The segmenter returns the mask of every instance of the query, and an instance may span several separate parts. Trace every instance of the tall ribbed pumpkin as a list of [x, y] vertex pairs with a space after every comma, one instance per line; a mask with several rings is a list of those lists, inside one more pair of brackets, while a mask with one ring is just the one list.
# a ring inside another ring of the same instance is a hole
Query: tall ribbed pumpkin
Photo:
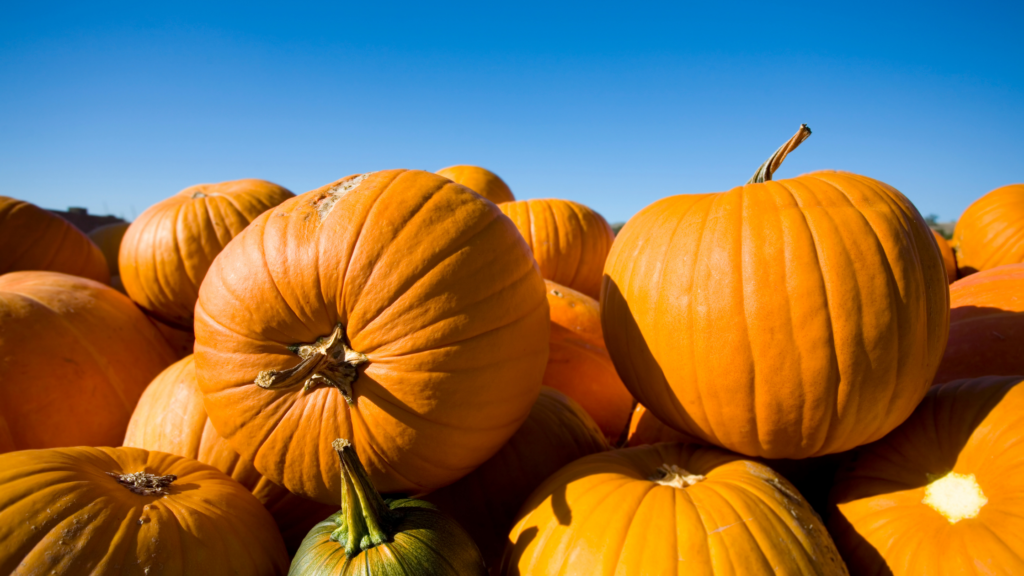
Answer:
[[381, 492], [425, 493], [459, 479], [496, 453], [527, 417], [539, 391], [548, 353], [549, 319], [543, 281], [520, 234], [492, 203], [438, 175], [419, 171], [391, 170], [347, 178], [292, 199], [261, 216], [225, 248], [206, 275], [196, 309], [196, 374], [211, 421], [232, 447], [271, 480], [300, 495], [328, 503], [339, 502], [339, 462], [331, 443], [337, 438], [349, 439]]
[[192, 186], [148, 208], [131, 225], [122, 239], [119, 255], [120, 278], [128, 295], [151, 315], [169, 325], [186, 330], [191, 330], [194, 309], [201, 283], [210, 265], [220, 251], [255, 218], [270, 208], [294, 196], [287, 189], [266, 181], [255, 179], [244, 179], [213, 184], [203, 184]]
[[527, 500], [509, 537], [511, 542], [503, 560], [503, 575], [556, 576], [575, 574], [592, 576], [681, 574], [706, 576], [801, 575], [844, 575], [848, 573], [821, 521], [793, 486], [766, 466], [718, 449], [668, 443], [612, 451], [588, 456], [562, 468], [543, 483]]
[[943, 263], [928, 226], [913, 205], [895, 189], [871, 178], [843, 172], [818, 172], [779, 182], [768, 180], [780, 162], [810, 132], [805, 127], [771, 157], [748, 184], [723, 193], [672, 196], [653, 203], [631, 219], [620, 232], [607, 260], [601, 318], [607, 347], [620, 375], [636, 399], [665, 423], [678, 430], [742, 454], [772, 458], [803, 458], [843, 451], [880, 438], [905, 419], [927, 391], [940, 360], [948, 332], [948, 285]]
[[1024, 477], [1024, 390], [1023, 376], [991, 376], [969, 380], [960, 380], [933, 387], [909, 419], [881, 441], [857, 450], [857, 455], [840, 473], [830, 496], [835, 505], [828, 525], [839, 549], [854, 574], [874, 574], [947, 576], [952, 575], [1024, 574], [1024, 515], [1021, 511]]
[[194, 362], [191, 355], [170, 366], [154, 379], [140, 398], [128, 426], [123, 445], [168, 453], [190, 458], [214, 467], [230, 476], [251, 492], [271, 513], [281, 532], [289, 549], [294, 551], [311, 528], [326, 517], [337, 510], [336, 506], [323, 504], [302, 498], [269, 481], [260, 474], [251, 463], [241, 458], [216, 431], [208, 419], [201, 394], [195, 380]]
[[104, 576], [109, 575], [170, 576], [225, 575], [282, 576], [288, 568], [288, 555], [271, 517], [251, 494], [220, 471], [185, 457], [133, 448], [74, 448], [22, 451], [0, 455], [0, 573], [16, 575]]
[[530, 494], [552, 474], [565, 465], [587, 455], [607, 450], [610, 446], [593, 420], [577, 403], [557, 390], [544, 387], [525, 422], [497, 454], [461, 480], [423, 497], [456, 520], [473, 537], [492, 573], [496, 572], [517, 512]]
[[544, 385], [561, 391], [581, 405], [594, 420], [610, 442], [616, 442], [628, 425], [634, 402], [632, 397], [619, 377], [605, 347], [600, 322], [600, 306], [596, 300], [582, 293], [546, 280], [547, 295], [551, 318], [550, 353], [544, 377]]
[[600, 297], [602, 272], [606, 258], [616, 235], [602, 216], [586, 206], [575, 202], [557, 199], [532, 199], [503, 203], [499, 207], [515, 224], [529, 245], [544, 278], [574, 289], [596, 299]]
[[0, 274], [18, 271], [37, 270], [59, 272], [84, 277], [106, 284], [111, 280], [102, 252], [87, 236], [61, 217], [27, 202], [0, 195]]
[[933, 383], [991, 375], [1024, 375], [1024, 263], [996, 267], [969, 276], [950, 285], [950, 337]]
[[507, 184], [496, 174], [484, 168], [468, 165], [457, 165], [438, 170], [436, 173], [470, 189], [496, 204], [514, 201], [514, 196]]
[[1007, 264], [1024, 263], [1024, 184], [1013, 184], [993, 190], [971, 204], [957, 222], [953, 236], [953, 247], [961, 273], [965, 275]]
[[128, 298], [110, 287], [88, 279], [54, 272], [15, 272], [0, 276], [0, 451], [84, 445], [119, 446], [136, 402], [150, 381], [176, 358], [158, 331]]
[[932, 230], [936, 242], [942, 256], [948, 282], [952, 283], [956, 281], [958, 275], [956, 261], [951, 245], [943, 236], [936, 231]]

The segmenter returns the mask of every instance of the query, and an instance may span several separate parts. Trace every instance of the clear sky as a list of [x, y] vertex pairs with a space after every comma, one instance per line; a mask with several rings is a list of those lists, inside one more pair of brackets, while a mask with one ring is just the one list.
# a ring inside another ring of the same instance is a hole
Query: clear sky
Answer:
[[994, 187], [1024, 181], [1024, 1], [1007, 2], [701, 3], [594, 2], [556, 5], [545, 2], [337, 2], [303, 6], [258, 2], [91, 3], [6, 2], [0, 14], [0, 193], [59, 209], [72, 205], [131, 218], [153, 203], [191, 184], [251, 177], [268, 179], [301, 193], [349, 174], [398, 167], [434, 170], [453, 164], [476, 164], [492, 169], [507, 181], [518, 198], [559, 197], [587, 203], [615, 223], [665, 195], [719, 191], [742, 183], [804, 121], [815, 132], [776, 174], [779, 179], [822, 168], [845, 169], [886, 181], [907, 194], [923, 213], [954, 220], [971, 201]]

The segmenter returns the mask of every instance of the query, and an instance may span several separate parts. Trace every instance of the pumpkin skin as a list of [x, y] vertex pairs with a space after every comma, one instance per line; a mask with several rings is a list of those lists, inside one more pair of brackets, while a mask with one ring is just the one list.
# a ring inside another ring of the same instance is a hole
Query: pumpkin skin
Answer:
[[1024, 263], [1024, 184], [1013, 184], [993, 190], [970, 205], [957, 222], [953, 236], [953, 246], [961, 276], [1007, 264]]
[[571, 573], [592, 575], [639, 574], [749, 575], [760, 574], [848, 574], [820, 519], [792, 486], [766, 466], [714, 448], [665, 443], [589, 455], [559, 470], [530, 495], [510, 536], [511, 544], [503, 560], [503, 574], [541, 576]]
[[[933, 387], [912, 416], [884, 439], [856, 451], [857, 458], [839, 472], [831, 497], [835, 506], [828, 525], [839, 549], [855, 574], [931, 575], [1024, 574], [1024, 519], [1018, 511], [1024, 487], [1024, 460], [1019, 456], [1024, 446], [1024, 387], [1021, 376], [992, 376], [968, 380], [960, 380]], [[959, 510], [949, 504], [960, 504]]]
[[544, 385], [563, 392], [582, 406], [598, 425], [610, 442], [616, 442], [628, 425], [634, 401], [619, 377], [605, 347], [600, 322], [600, 307], [596, 299], [546, 279], [547, 296], [551, 317], [550, 354], [543, 381]]
[[[76, 448], [21, 451], [0, 455], [0, 573], [17, 575], [46, 574], [81, 576], [160, 574], [166, 576], [212, 574], [282, 575], [288, 567], [288, 556], [271, 517], [251, 494], [220, 471], [187, 458], [133, 448]], [[157, 476], [173, 475], [177, 477], [158, 494], [137, 493], [108, 474], [132, 474], [138, 471]]]
[[187, 331], [172, 327], [159, 321], [154, 318], [150, 317], [151, 323], [157, 328], [176, 355], [176, 358], [180, 360], [193, 353], [195, 338], [194, 333], [190, 330]]
[[936, 384], [964, 378], [970, 378], [988, 375], [1007, 375], [1024, 374], [1024, 263], [996, 267], [961, 279], [950, 286], [951, 311], [949, 340], [934, 381]]
[[174, 360], [173, 353], [157, 330], [128, 298], [109, 287], [94, 281], [61, 273], [32, 271], [11, 273], [0, 276], [0, 369], [0, 451], [82, 445], [120, 445], [135, 404], [149, 382]]
[[483, 168], [469, 165], [457, 165], [438, 170], [436, 173], [468, 188], [496, 204], [515, 201], [514, 196], [507, 184], [496, 174]]
[[[377, 488], [386, 493], [423, 494], [461, 478], [496, 453], [525, 419], [539, 392], [548, 353], [549, 320], [543, 282], [521, 236], [493, 204], [440, 176], [422, 171], [392, 170], [344, 179], [288, 201], [258, 218], [219, 255], [204, 281], [197, 306], [195, 358], [197, 377], [211, 421], [232, 447], [269, 479], [292, 492], [322, 502], [338, 504], [338, 462], [330, 443], [335, 437], [351, 440]], [[345, 380], [317, 380], [304, 392], [303, 375], [292, 381], [289, 370], [315, 361], [330, 364], [325, 370], [348, 371]], [[305, 361], [300, 356], [314, 344], [349, 349], [353, 359], [316, 352]]]
[[748, 184], [723, 193], [673, 196], [654, 203], [633, 217], [619, 233], [606, 264], [601, 316], [606, 345], [620, 375], [633, 396], [669, 427], [748, 456], [795, 459], [840, 452], [880, 438], [905, 420], [932, 382], [947, 339], [949, 304], [945, 270], [929, 228], [913, 205], [900, 193], [884, 183], [856, 174], [822, 171], [787, 180]]
[[278, 526], [289, 551], [294, 551], [310, 529], [338, 508], [304, 499], [269, 481], [257, 472], [254, 466], [240, 457], [216, 431], [208, 419], [201, 394], [196, 383], [193, 357], [189, 355], [166, 369], [152, 381], [141, 397], [129, 423], [123, 445], [168, 453], [190, 458], [214, 467], [228, 475], [247, 489], [268, 509]]
[[100, 250], [104, 257], [107, 263], [109, 273], [111, 278], [119, 275], [118, 256], [122, 240], [125, 233], [130, 225], [128, 222], [117, 222], [94, 229], [88, 233], [89, 239], [93, 241]]
[[605, 261], [616, 235], [602, 216], [584, 205], [571, 201], [555, 199], [532, 199], [500, 204], [499, 208], [513, 221], [529, 245], [544, 278], [576, 290], [596, 299], [600, 298], [602, 274]]
[[931, 230], [934, 236], [942, 257], [945, 268], [948, 281], [951, 284], [957, 280], [957, 267], [955, 257], [951, 246], [947, 240], [940, 234], [936, 230]]
[[202, 184], [189, 187], [147, 209], [131, 225], [123, 237], [119, 254], [119, 266], [121, 281], [128, 295], [149, 314], [168, 325], [187, 331], [192, 327], [194, 309], [200, 285], [210, 265], [219, 252], [256, 217], [294, 195], [286, 189], [270, 182], [256, 179], [244, 179], [213, 184]]
[[107, 269], [107, 264], [100, 250], [87, 236], [61, 217], [27, 202], [0, 195], [0, 246], [5, 247], [0, 253], [0, 274], [18, 271], [37, 270], [59, 272], [87, 278], [106, 284], [110, 283], [110, 275]]
[[641, 404], [637, 404], [631, 417], [627, 440], [627, 446], [631, 447], [661, 443], [661, 442], [700, 443], [699, 441], [685, 434], [679, 432], [667, 426], [659, 420]]
[[341, 510], [315, 526], [303, 542], [291, 565], [289, 576], [400, 575], [417, 576], [482, 576], [487, 573], [480, 553], [472, 539], [460, 525], [426, 501], [406, 498], [384, 500], [373, 486], [350, 443], [338, 438], [333, 444], [341, 461]]
[[611, 448], [594, 421], [577, 403], [557, 390], [544, 387], [525, 422], [497, 454], [461, 480], [422, 498], [455, 519], [473, 538], [480, 550], [486, 564], [496, 572], [518, 510], [532, 492], [546, 479], [563, 466], [584, 456]]

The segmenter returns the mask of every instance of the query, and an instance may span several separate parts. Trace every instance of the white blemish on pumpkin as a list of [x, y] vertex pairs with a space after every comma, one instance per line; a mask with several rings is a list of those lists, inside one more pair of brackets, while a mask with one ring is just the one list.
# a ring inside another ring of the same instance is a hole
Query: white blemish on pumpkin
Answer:
[[339, 199], [349, 192], [353, 190], [372, 173], [367, 173], [356, 176], [342, 182], [328, 190], [324, 195], [314, 201], [321, 222], [325, 220]]
[[930, 482], [927, 487], [922, 503], [932, 508], [953, 524], [962, 520], [976, 517], [982, 508], [988, 501], [976, 479], [974, 474], [960, 474], [952, 471], [940, 477], [929, 476]]
[[200, 191], [196, 191], [191, 197], [191, 199], [199, 199], [207, 197], [207, 195]]
[[720, 527], [708, 533], [709, 535], [718, 533], [735, 526], [740, 525], [753, 520], [752, 517], [724, 526]]

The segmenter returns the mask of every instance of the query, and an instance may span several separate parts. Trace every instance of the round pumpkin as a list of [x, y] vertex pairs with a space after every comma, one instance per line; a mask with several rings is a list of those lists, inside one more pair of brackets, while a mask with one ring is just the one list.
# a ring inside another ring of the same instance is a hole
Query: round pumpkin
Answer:
[[950, 286], [950, 330], [949, 339], [934, 382], [939, 383], [960, 379], [992, 375], [1024, 375], [1024, 263], [996, 267], [961, 279]]
[[287, 552], [269, 514], [251, 494], [220, 471], [187, 458], [133, 448], [74, 448], [19, 451], [0, 456], [0, 574], [86, 575], [123, 574], [181, 576], [235, 574], [276, 576], [284, 574], [288, 565]]
[[59, 272], [91, 279], [109, 285], [110, 277], [106, 262], [100, 250], [87, 236], [61, 217], [27, 202], [0, 195], [0, 245], [4, 248], [0, 253], [0, 274], [18, 271], [37, 270]]
[[509, 537], [511, 542], [503, 560], [503, 574], [539, 576], [573, 574], [603, 575], [624, 574], [689, 574], [724, 575], [793, 574], [848, 574], [821, 520], [789, 482], [765, 466], [718, 449], [665, 443], [594, 454], [564, 467], [543, 483], [527, 500]]
[[210, 265], [219, 252], [256, 217], [294, 195], [286, 189], [270, 182], [256, 179], [244, 179], [213, 184], [202, 184], [189, 187], [147, 209], [133, 222], [124, 235], [119, 252], [119, 267], [121, 280], [128, 295], [151, 315], [169, 325], [187, 331], [192, 328], [193, 314], [200, 285]]
[[619, 377], [605, 347], [601, 328], [599, 302], [588, 296], [548, 280], [545, 281], [551, 318], [550, 353], [543, 381], [544, 385], [561, 391], [581, 405], [593, 418], [610, 442], [616, 442], [628, 425], [634, 400]]
[[348, 440], [338, 439], [333, 443], [341, 462], [341, 510], [315, 526], [304, 541], [293, 560], [288, 576], [366, 576], [379, 574], [393, 576], [482, 576], [487, 573], [480, 553], [472, 539], [459, 524], [427, 502], [409, 498], [383, 499], [374, 487]]
[[1024, 516], [1020, 511], [1021, 495], [1024, 491], [1024, 444], [1024, 387], [1021, 376], [992, 376], [969, 380], [960, 380], [933, 387], [912, 416], [883, 440], [857, 450], [857, 457], [839, 472], [831, 497], [835, 506], [828, 523], [839, 549], [854, 574], [933, 575], [1024, 574]]
[[228, 475], [250, 491], [268, 510], [274, 518], [289, 550], [294, 551], [310, 529], [328, 515], [337, 510], [336, 506], [318, 503], [294, 495], [263, 477], [251, 463], [241, 458], [216, 431], [208, 419], [201, 394], [196, 383], [193, 357], [189, 355], [166, 369], [152, 381], [139, 400], [128, 426], [123, 445], [168, 453], [193, 459], [216, 468]]
[[507, 184], [496, 174], [481, 167], [466, 165], [457, 165], [438, 170], [436, 173], [470, 189], [496, 204], [514, 201], [514, 196]]
[[993, 190], [970, 205], [957, 222], [953, 236], [953, 246], [961, 276], [1007, 264], [1024, 263], [1024, 184], [1013, 184]]
[[616, 235], [602, 216], [586, 206], [572, 201], [553, 199], [532, 199], [500, 204], [499, 208], [513, 221], [529, 245], [544, 278], [576, 290], [596, 299], [600, 298], [602, 272], [606, 259]]
[[122, 240], [125, 233], [130, 225], [128, 222], [116, 222], [92, 230], [88, 234], [89, 239], [95, 243], [102, 253], [107, 263], [109, 273], [112, 278], [119, 275], [118, 256]]
[[[844, 451], [884, 436], [910, 414], [931, 383], [947, 340], [949, 304], [945, 269], [928, 226], [913, 205], [897, 190], [871, 178], [843, 172], [819, 172], [773, 182], [762, 166], [761, 180], [717, 194], [680, 195], [661, 199], [631, 218], [617, 237], [606, 264], [601, 316], [607, 348], [621, 377], [635, 398], [666, 424], [679, 431], [742, 454], [770, 458], [802, 458]], [[764, 165], [774, 167], [800, 137], [801, 132]]]
[[932, 231], [941, 254], [945, 268], [947, 277], [949, 283], [954, 283], [957, 279], [957, 267], [955, 257], [951, 245], [943, 236], [933, 229]]
[[236, 450], [270, 480], [298, 494], [326, 503], [338, 503], [339, 471], [331, 440], [340, 437], [351, 441], [381, 492], [425, 493], [461, 478], [496, 453], [525, 419], [539, 392], [548, 353], [549, 320], [543, 282], [521, 236], [493, 204], [435, 173], [393, 170], [347, 178], [289, 200], [258, 218], [220, 253], [206, 277], [197, 303], [195, 357], [198, 381], [211, 422]]
[[584, 456], [611, 449], [593, 420], [577, 403], [557, 390], [544, 387], [525, 422], [497, 454], [461, 480], [423, 497], [456, 520], [473, 538], [481, 551], [486, 564], [496, 572], [517, 512], [530, 494], [546, 479], [563, 466]]
[[174, 355], [158, 331], [128, 298], [108, 286], [80, 277], [53, 272], [11, 272], [0, 277], [0, 447], [0, 451], [82, 445], [119, 446], [136, 403], [149, 382], [174, 360]]

